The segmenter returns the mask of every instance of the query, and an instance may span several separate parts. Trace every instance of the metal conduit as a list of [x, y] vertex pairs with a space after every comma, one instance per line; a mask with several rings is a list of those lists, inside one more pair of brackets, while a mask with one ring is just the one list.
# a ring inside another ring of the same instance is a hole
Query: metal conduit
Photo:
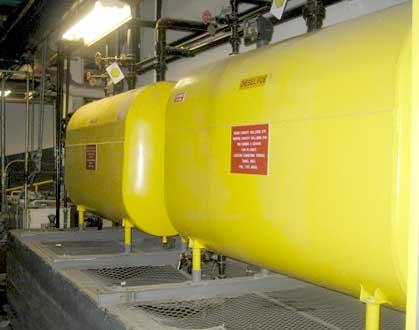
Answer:
[[25, 143], [24, 166], [24, 212], [23, 229], [28, 229], [28, 190], [29, 168], [29, 154], [30, 140], [29, 142], [30, 136], [30, 81], [29, 72], [27, 72], [26, 79], [26, 120], [25, 125], [26, 123], [25, 134]]
[[1, 166], [1, 212], [7, 212], [6, 185], [6, 171], [5, 167], [6, 157], [6, 152], [5, 148], [6, 144], [6, 113], [5, 90], [5, 77], [3, 74], [1, 84], [1, 91], [0, 110], [1, 132], [0, 142]]

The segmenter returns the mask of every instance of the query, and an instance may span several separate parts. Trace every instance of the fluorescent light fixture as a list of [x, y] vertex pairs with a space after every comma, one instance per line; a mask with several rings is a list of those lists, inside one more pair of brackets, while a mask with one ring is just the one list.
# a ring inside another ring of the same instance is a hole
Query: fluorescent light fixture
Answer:
[[73, 41], [83, 40], [85, 45], [90, 46], [127, 22], [132, 18], [131, 7], [127, 4], [118, 0], [102, 0], [100, 1], [96, 1], [92, 9], [67, 31], [63, 35], [63, 39]]
[[[11, 94], [11, 90], [5, 90], [4, 93], [5, 98], [6, 97]], [[3, 95], [3, 91], [0, 90], [0, 97], [4, 96]]]

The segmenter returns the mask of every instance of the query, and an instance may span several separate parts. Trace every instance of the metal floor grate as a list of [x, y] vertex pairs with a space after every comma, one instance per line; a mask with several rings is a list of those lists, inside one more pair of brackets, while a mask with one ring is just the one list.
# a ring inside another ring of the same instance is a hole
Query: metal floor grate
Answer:
[[[310, 287], [308, 288], [291, 290], [269, 293], [267, 295], [291, 307], [298, 311], [306, 313], [311, 316], [321, 319], [339, 329], [346, 330], [364, 330], [365, 326], [365, 306], [356, 299], [345, 295], [335, 293], [335, 292], [319, 287]], [[383, 308], [382, 317], [382, 330], [399, 330], [404, 329], [404, 314], [387, 308]]]
[[157, 321], [167, 326], [183, 329], [205, 329], [219, 327], [220, 329], [233, 330], [295, 330], [297, 329], [326, 330], [330, 328], [293, 312], [276, 303], [255, 294], [250, 294], [244, 296], [232, 298], [202, 299], [204, 300], [175, 302], [162, 304], [151, 304], [137, 306], [146, 311]]
[[[365, 308], [362, 303], [352, 298], [335, 293], [326, 289], [310, 287], [286, 291], [276, 292], [265, 294], [248, 294], [243, 296], [231, 298], [224, 298], [204, 299], [192, 301], [179, 301], [151, 304], [144, 304], [136, 306], [146, 312], [156, 321], [163, 325], [181, 329], [206, 329], [213, 328], [229, 330], [320, 330], [364, 330], [364, 316]], [[382, 318], [383, 322], [382, 330], [403, 330], [404, 314], [387, 309], [384, 309]]]
[[172, 266], [168, 265], [163, 265], [161, 266], [146, 266], [124, 267], [93, 269], [89, 269], [88, 272], [93, 274], [109, 285], [137, 286], [144, 285], [150, 285], [170, 283], [180, 283], [188, 280], [187, 276]]
[[44, 242], [43, 245], [48, 247], [51, 250], [57, 255], [79, 256], [80, 255], [94, 255], [111, 254], [124, 253], [124, 246], [116, 241], [66, 241], [64, 242]]

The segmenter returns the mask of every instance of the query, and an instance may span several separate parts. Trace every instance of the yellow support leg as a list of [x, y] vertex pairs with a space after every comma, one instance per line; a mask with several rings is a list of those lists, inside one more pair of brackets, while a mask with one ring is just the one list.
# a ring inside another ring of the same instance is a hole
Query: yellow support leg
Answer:
[[168, 237], [167, 236], [163, 236], [162, 239], [162, 243], [163, 245], [167, 245], [168, 243]]
[[371, 303], [367, 303], [366, 306], [366, 324], [365, 329], [368, 330], [380, 330], [381, 312], [380, 314], [381, 307], [379, 304]]
[[194, 240], [190, 240], [190, 242], [192, 250], [192, 278], [193, 282], [197, 282], [201, 281], [201, 251], [203, 247], [198, 241]]
[[79, 222], [79, 230], [84, 230], [85, 218], [85, 213], [86, 209], [82, 206], [78, 205], [77, 207]]
[[361, 287], [361, 295], [360, 300], [366, 304], [366, 315], [365, 330], [380, 330], [381, 316], [381, 305], [386, 303], [386, 299], [382, 293], [380, 289], [376, 289], [372, 294], [363, 287]]
[[132, 251], [132, 229], [133, 227], [130, 221], [126, 219], [123, 220], [124, 230], [124, 234], [125, 252], [127, 253], [131, 253]]

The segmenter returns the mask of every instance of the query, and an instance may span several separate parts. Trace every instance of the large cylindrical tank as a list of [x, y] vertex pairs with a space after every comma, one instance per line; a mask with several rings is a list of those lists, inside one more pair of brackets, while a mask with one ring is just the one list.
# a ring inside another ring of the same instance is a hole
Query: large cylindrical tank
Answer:
[[154, 235], [167, 236], [177, 234], [168, 218], [164, 201], [164, 144], [165, 112], [168, 99], [173, 87], [172, 83], [162, 82], [87, 104], [75, 112], [69, 123], [66, 138], [65, 161], [65, 181], [71, 200], [79, 206], [117, 222], [127, 219], [139, 229]]
[[371, 295], [379, 293], [388, 304], [404, 310], [406, 296], [408, 201], [406, 190], [408, 156], [405, 146], [409, 116], [411, 6], [406, 4], [240, 55], [206, 66], [178, 82], [169, 101], [166, 126], [166, 202], [171, 220], [182, 236], [197, 241], [208, 249], [326, 287], [359, 297], [362, 288]]

